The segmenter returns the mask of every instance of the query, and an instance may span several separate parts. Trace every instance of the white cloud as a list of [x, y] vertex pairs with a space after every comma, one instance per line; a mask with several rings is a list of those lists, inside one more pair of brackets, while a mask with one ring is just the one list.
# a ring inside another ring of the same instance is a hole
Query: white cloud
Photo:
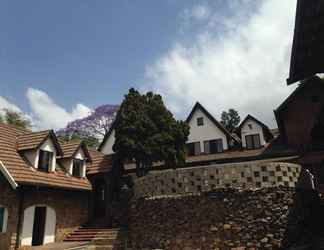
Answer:
[[271, 126], [275, 126], [273, 111], [292, 90], [286, 86], [285, 81], [288, 75], [291, 46], [293, 34], [296, 0], [264, 0], [251, 12], [253, 1], [245, 0], [239, 0], [230, 8], [236, 8], [233, 16], [219, 18], [221, 14], [214, 10], [209, 11], [214, 14], [208, 17], [208, 24], [199, 31], [196, 38], [187, 45], [188, 41], [176, 42], [172, 49], [157, 59], [153, 65], [147, 67], [146, 74], [146, 82], [145, 89], [156, 91], [162, 94], [170, 108], [175, 112], [183, 115], [198, 100], [219, 119], [221, 111], [232, 107], [238, 110], [242, 116], [251, 113]]
[[5, 98], [1, 96], [0, 97], [0, 114], [3, 114], [6, 109], [17, 112], [22, 112], [20, 108], [16, 105], [10, 102]]
[[91, 111], [89, 108], [82, 104], [78, 104], [73, 108], [71, 112], [69, 112], [62, 107], [57, 104], [44, 92], [30, 87], [27, 91], [26, 95], [33, 113], [31, 114], [33, 121], [36, 127], [40, 129], [57, 129], [65, 127], [68, 123], [76, 119], [84, 118], [84, 117], [88, 116]]
[[193, 8], [183, 10], [180, 14], [180, 16], [186, 24], [192, 20], [202, 21], [208, 19], [210, 16], [210, 11], [208, 7], [208, 6], [200, 4], [192, 7]]

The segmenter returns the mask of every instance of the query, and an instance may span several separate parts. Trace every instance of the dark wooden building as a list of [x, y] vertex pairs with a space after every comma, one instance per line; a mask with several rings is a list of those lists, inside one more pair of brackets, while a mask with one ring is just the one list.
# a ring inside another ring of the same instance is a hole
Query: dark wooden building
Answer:
[[316, 76], [302, 82], [290, 96], [274, 111], [278, 125], [282, 141], [290, 148], [294, 149], [300, 155], [299, 162], [302, 166], [308, 168], [315, 174], [318, 186], [319, 188], [324, 182], [324, 140], [323, 136], [324, 132], [324, 125], [323, 121], [324, 117], [324, 80]]

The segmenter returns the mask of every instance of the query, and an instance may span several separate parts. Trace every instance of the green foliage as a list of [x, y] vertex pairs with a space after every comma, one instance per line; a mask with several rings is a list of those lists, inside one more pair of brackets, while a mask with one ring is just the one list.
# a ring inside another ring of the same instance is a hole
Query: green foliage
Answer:
[[233, 109], [229, 109], [228, 112], [224, 111], [222, 112], [221, 117], [221, 124], [230, 132], [234, 132], [235, 128], [236, 129], [240, 122], [240, 117], [237, 111]]
[[87, 146], [88, 147], [93, 148], [97, 148], [99, 144], [99, 140], [95, 137], [94, 136], [86, 135], [78, 131], [74, 131], [72, 135], [59, 135], [58, 137], [59, 139], [67, 142], [71, 141], [72, 142], [76, 142], [83, 141]]
[[175, 120], [171, 112], [165, 106], [161, 96], [150, 92], [142, 95], [134, 89], [130, 89], [119, 109], [115, 122], [115, 142], [113, 149], [121, 160], [135, 160], [138, 176], [144, 175], [148, 170], [152, 166], [153, 162], [164, 161], [166, 165], [175, 167], [184, 163], [185, 157], [185, 143], [189, 134], [189, 126], [184, 122]]
[[0, 113], [0, 123], [3, 123], [4, 121], [4, 119], [2, 115]]
[[26, 119], [22, 113], [21, 113], [6, 109], [5, 112], [4, 118], [2, 118], [7, 124], [15, 126], [19, 128], [21, 128], [29, 130], [31, 129], [31, 122], [27, 118]]

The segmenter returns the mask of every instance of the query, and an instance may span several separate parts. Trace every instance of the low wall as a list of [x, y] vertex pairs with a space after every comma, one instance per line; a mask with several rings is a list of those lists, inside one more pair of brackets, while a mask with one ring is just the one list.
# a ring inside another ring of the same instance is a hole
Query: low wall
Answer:
[[221, 164], [199, 167], [186, 168], [173, 170], [166, 170], [158, 172], [153, 172], [144, 177], [135, 180], [134, 190], [135, 198], [174, 195], [197, 194], [197, 193], [209, 191], [220, 188], [229, 188], [229, 187], [245, 189], [284, 186], [294, 188], [300, 172], [300, 166], [295, 164], [276, 162], [256, 161], [254, 162], [248, 162], [232, 164]]
[[202, 249], [206, 250], [213, 249], [223, 250], [244, 249], [268, 249], [274, 250], [280, 248], [284, 235], [287, 222], [288, 211], [293, 202], [294, 189], [287, 187], [277, 187], [252, 190], [222, 189], [197, 195], [168, 198], [140, 199], [134, 201], [130, 208], [129, 237], [133, 249], [156, 249], [181, 250]]

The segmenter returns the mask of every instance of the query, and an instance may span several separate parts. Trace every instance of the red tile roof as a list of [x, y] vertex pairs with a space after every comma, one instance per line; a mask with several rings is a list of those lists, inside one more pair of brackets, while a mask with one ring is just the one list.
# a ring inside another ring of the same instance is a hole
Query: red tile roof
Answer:
[[87, 175], [93, 175], [93, 174], [109, 172], [111, 170], [112, 166], [112, 155], [105, 155], [102, 153], [98, 151], [93, 149], [90, 149], [88, 150], [92, 160], [92, 163], [87, 165]]
[[[25, 149], [33, 147], [41, 140], [48, 131], [44, 132], [34, 133], [20, 129], [18, 129], [12, 126], [0, 123], [0, 160], [18, 185], [30, 185], [45, 186], [59, 188], [81, 190], [91, 190], [91, 184], [87, 178], [80, 178], [69, 176], [62, 167], [57, 164], [56, 171], [51, 173], [39, 171], [32, 166], [26, 161], [24, 159], [17, 149], [17, 142], [21, 143], [20, 145], [20, 149], [24, 148]], [[32, 138], [33, 143], [28, 143], [26, 138]]]
[[59, 144], [53, 131], [54, 130], [44, 130], [46, 131], [32, 132], [26, 132], [17, 136], [17, 150], [20, 151], [28, 150], [38, 148], [46, 139], [50, 137], [54, 143], [58, 153], [58, 155], [62, 155], [62, 150]]

